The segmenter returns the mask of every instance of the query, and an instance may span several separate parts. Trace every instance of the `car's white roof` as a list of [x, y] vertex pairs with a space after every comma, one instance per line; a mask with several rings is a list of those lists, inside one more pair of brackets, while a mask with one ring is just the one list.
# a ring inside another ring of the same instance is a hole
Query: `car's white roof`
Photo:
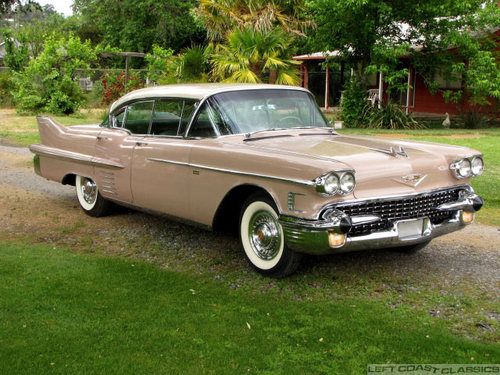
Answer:
[[239, 84], [217, 83], [198, 83], [196, 84], [178, 84], [158, 86], [149, 87], [133, 91], [123, 96], [112, 104], [110, 110], [111, 112], [125, 102], [149, 98], [167, 97], [186, 98], [200, 100], [217, 93], [233, 91], [248, 90], [271, 89], [299, 90], [308, 92], [307, 90], [298, 86], [272, 85], [270, 84]]

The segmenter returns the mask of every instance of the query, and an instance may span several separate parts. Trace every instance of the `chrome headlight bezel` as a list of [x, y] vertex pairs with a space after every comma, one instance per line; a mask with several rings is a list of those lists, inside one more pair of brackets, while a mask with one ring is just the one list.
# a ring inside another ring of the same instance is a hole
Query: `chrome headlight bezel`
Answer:
[[[457, 179], [464, 179], [472, 177], [481, 175], [484, 169], [484, 163], [483, 159], [481, 155], [476, 155], [471, 157], [459, 159], [450, 164], [450, 168]], [[477, 163], [480, 159], [481, 166], [479, 170], [473, 171], [473, 163]]]
[[[326, 174], [321, 176], [314, 180], [314, 185], [317, 192], [325, 196], [344, 195], [350, 194], [354, 190], [356, 183], [354, 171], [349, 170], [347, 171], [342, 171], [330, 172]], [[353, 182], [352, 186], [350, 190], [342, 189], [342, 184], [341, 182], [343, 178], [349, 178], [349, 176], [352, 176]]]

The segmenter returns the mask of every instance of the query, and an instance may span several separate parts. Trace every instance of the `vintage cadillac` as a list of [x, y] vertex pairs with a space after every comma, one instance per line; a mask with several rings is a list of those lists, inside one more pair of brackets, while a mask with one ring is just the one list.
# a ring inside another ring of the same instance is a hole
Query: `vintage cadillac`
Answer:
[[38, 117], [41, 143], [30, 148], [35, 155], [35, 172], [48, 179], [75, 186], [78, 200], [84, 212], [95, 217], [107, 214], [113, 203], [168, 215], [217, 230], [231, 230], [239, 233], [243, 250], [251, 266], [262, 274], [279, 277], [295, 272], [302, 254], [329, 254], [363, 249], [394, 248], [410, 252], [423, 247], [436, 237], [462, 228], [473, 221], [475, 213], [484, 203], [470, 186], [470, 178], [483, 172], [483, 159], [479, 152], [468, 148], [420, 142], [400, 141], [360, 136], [345, 136], [334, 131], [321, 112], [310, 92], [302, 88], [270, 85], [196, 84], [160, 86], [133, 91], [112, 104], [108, 117], [102, 124], [64, 127], [47, 117]]

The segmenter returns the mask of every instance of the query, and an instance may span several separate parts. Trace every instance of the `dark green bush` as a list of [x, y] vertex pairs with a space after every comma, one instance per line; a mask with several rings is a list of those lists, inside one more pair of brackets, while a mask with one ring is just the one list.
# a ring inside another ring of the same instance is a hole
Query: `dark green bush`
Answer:
[[13, 104], [13, 97], [12, 92], [14, 89], [14, 84], [12, 78], [12, 74], [9, 70], [0, 71], [0, 107], [11, 107]]
[[366, 87], [358, 80], [353, 76], [350, 81], [347, 83], [343, 92], [341, 103], [341, 117], [347, 127], [362, 127], [364, 124], [365, 109], [367, 101], [367, 94]]
[[364, 123], [363, 127], [390, 129], [420, 129], [425, 127], [415, 120], [410, 114], [406, 114], [404, 107], [394, 103], [385, 103], [379, 108], [368, 103], [365, 106], [363, 113]]

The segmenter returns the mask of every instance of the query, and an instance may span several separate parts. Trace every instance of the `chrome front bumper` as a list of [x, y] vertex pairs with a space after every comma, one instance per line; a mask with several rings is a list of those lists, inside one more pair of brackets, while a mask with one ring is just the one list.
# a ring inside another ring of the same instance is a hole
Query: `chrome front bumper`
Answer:
[[[369, 215], [350, 217], [340, 212], [330, 216], [327, 220], [306, 220], [288, 216], [280, 216], [280, 222], [284, 231], [285, 240], [288, 247], [298, 252], [318, 255], [363, 250], [407, 246], [426, 242], [436, 237], [461, 229], [470, 223], [464, 219], [466, 213], [472, 213], [479, 210], [483, 203], [482, 199], [471, 191], [463, 193], [459, 200], [436, 207], [437, 210], [453, 210], [452, 218], [439, 224], [434, 224], [426, 217], [402, 220], [392, 222], [392, 227], [386, 230], [373, 232], [368, 235], [349, 236], [350, 225], [354, 223], [372, 222], [378, 220], [376, 215]], [[398, 228], [400, 223], [406, 221], [418, 220], [422, 218], [422, 231], [418, 235], [406, 237], [401, 234]], [[331, 246], [329, 239], [332, 233], [345, 234], [345, 243], [338, 246]]]

